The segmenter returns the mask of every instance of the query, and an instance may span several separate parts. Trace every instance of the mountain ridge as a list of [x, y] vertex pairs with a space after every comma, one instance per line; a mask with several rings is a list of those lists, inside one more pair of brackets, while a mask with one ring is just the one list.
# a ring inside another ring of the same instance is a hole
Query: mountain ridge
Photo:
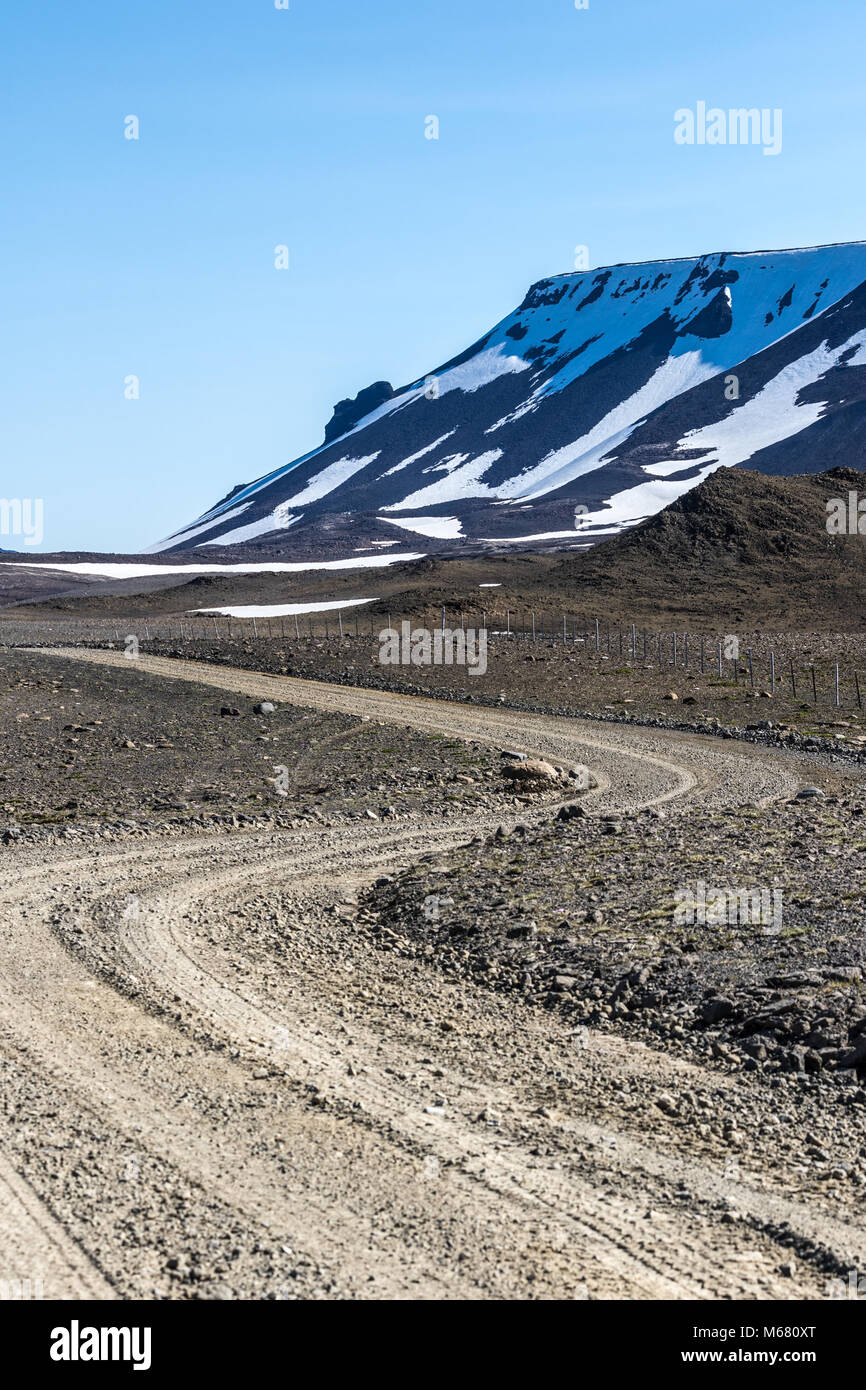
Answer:
[[243, 545], [294, 556], [370, 553], [425, 538], [427, 549], [447, 553], [470, 547], [585, 547], [654, 513], [719, 467], [747, 467], [770, 473], [817, 471], [861, 458], [866, 448], [866, 241], [778, 251], [733, 252], [626, 263], [536, 280], [518, 307], [450, 361], [398, 390], [381, 380], [338, 403], [320, 446], [232, 492], [187, 526], [149, 549], [153, 552]]

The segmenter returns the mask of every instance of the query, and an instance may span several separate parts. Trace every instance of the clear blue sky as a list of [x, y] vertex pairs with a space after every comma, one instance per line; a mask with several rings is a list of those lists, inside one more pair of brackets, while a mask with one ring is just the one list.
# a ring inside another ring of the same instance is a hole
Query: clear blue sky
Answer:
[[[44, 498], [46, 549], [137, 549], [188, 522], [235, 484], [271, 470], [318, 443], [334, 403], [378, 378], [409, 381], [464, 347], [515, 306], [533, 280], [572, 269], [575, 244], [588, 245], [592, 264], [865, 238], [863, 169], [866, 11], [861, 0], [592, 0], [584, 12], [564, 0], [295, 0], [285, 12], [268, 0], [42, 0], [5, 6], [0, 24], [2, 152], [2, 468], [0, 496]], [[752, 147], [679, 147], [673, 141], [673, 112], [703, 100], [711, 105], [783, 108], [783, 150], [775, 159]], [[290, 247], [289, 271], [273, 268], [277, 244]], [[124, 379], [139, 376], [141, 399], [124, 399]], [[123, 138], [128, 114], [140, 118], [140, 140]], [[425, 140], [424, 121], [439, 116], [440, 140]]]

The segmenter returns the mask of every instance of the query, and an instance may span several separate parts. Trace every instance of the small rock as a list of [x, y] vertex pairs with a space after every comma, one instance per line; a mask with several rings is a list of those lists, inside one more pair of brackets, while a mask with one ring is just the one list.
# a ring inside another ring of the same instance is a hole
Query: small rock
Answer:
[[730, 1017], [734, 1011], [734, 1005], [731, 1000], [723, 997], [706, 1000], [700, 1008], [699, 1017], [704, 1024], [712, 1025]]

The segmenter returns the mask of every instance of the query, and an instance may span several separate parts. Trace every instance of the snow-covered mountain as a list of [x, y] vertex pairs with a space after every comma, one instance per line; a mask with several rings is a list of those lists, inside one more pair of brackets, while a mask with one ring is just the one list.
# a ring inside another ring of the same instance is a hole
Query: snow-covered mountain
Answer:
[[772, 474], [816, 472], [841, 464], [862, 467], [866, 456], [866, 242], [815, 248], [646, 262], [557, 276], [533, 285], [521, 306], [466, 351], [421, 379], [396, 391], [381, 381], [338, 405], [320, 447], [233, 493], [152, 551], [256, 543], [287, 555], [349, 555], [410, 545], [448, 551], [487, 542], [501, 545], [587, 544], [651, 515], [719, 467], [740, 466]]

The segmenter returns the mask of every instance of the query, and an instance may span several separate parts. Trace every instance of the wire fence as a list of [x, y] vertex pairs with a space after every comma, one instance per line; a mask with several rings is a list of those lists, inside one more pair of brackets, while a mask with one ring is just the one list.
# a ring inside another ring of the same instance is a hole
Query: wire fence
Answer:
[[156, 645], [163, 646], [264, 642], [376, 642], [384, 629], [457, 631], [483, 633], [489, 643], [545, 644], [567, 650], [571, 659], [589, 663], [597, 670], [638, 675], [642, 672], [682, 672], [753, 692], [784, 695], [806, 704], [863, 709], [864, 682], [859, 671], [866, 668], [866, 634], [825, 635], [757, 634], [748, 643], [735, 633], [717, 635], [626, 624], [613, 625], [602, 620], [528, 609], [446, 611], [441, 607], [412, 614], [351, 610], [242, 618], [212, 614], [126, 619], [25, 619], [0, 616], [0, 647]]

